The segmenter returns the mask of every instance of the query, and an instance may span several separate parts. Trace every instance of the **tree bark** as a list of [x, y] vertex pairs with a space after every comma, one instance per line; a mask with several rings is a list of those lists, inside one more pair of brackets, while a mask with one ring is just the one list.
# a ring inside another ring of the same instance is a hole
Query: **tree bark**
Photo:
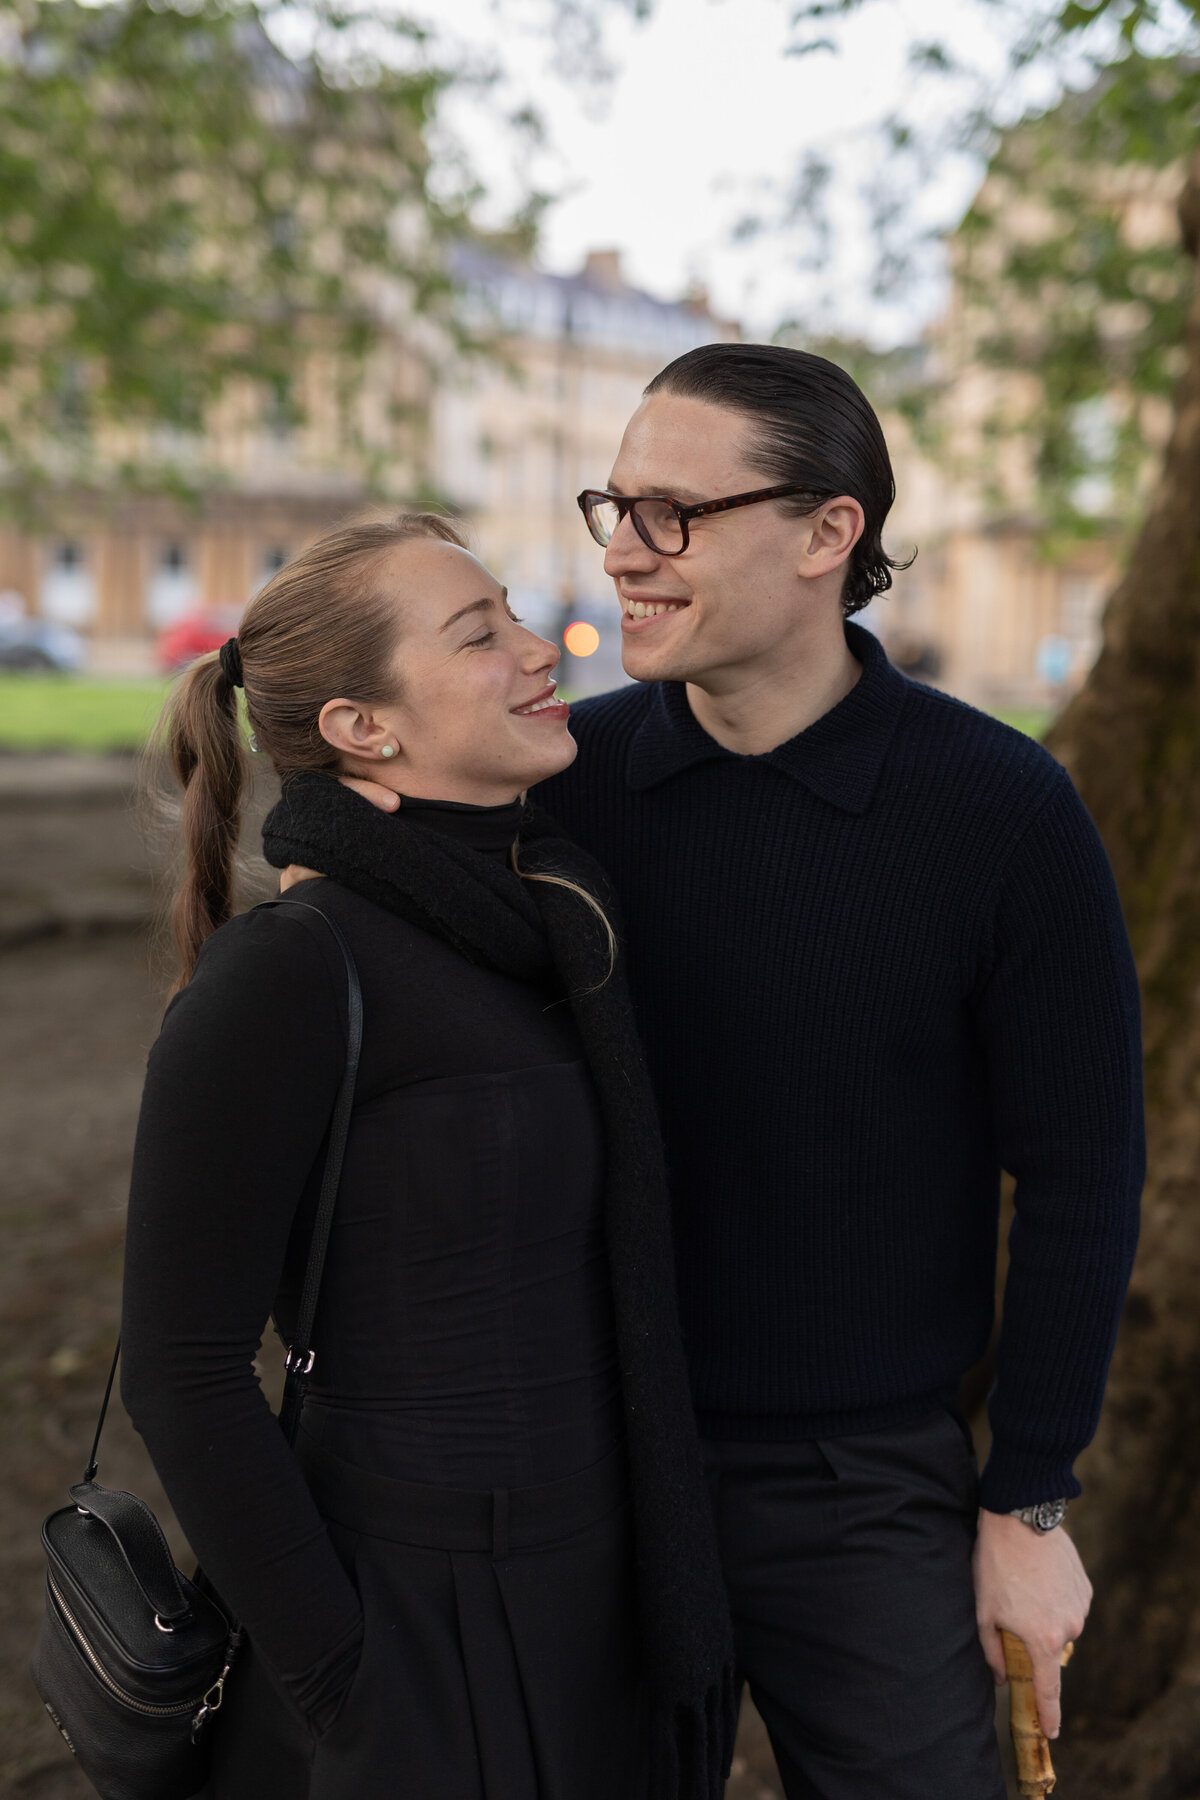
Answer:
[[[1149, 1149], [1141, 1247], [1115, 1356], [1101, 1428], [1079, 1471], [1085, 1488], [1072, 1526], [1097, 1591], [1093, 1615], [1066, 1680], [1068, 1714], [1059, 1761], [1063, 1794], [1073, 1800], [1197, 1800], [1200, 1795], [1200, 286], [1191, 309], [1171, 439], [1155, 495], [1122, 580], [1106, 607], [1102, 652], [1087, 683], [1050, 734], [1050, 748], [1069, 768], [1104, 838], [1116, 873], [1142, 981]], [[1184, 244], [1194, 258], [1200, 238], [1200, 160], [1190, 167], [1180, 207]]]

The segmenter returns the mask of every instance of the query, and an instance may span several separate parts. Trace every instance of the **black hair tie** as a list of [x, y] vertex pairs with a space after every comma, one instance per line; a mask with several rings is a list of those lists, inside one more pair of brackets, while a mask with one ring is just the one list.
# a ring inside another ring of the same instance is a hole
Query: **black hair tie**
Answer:
[[222, 645], [219, 652], [220, 665], [230, 685], [237, 687], [244, 687], [242, 662], [238, 638], [233, 635]]

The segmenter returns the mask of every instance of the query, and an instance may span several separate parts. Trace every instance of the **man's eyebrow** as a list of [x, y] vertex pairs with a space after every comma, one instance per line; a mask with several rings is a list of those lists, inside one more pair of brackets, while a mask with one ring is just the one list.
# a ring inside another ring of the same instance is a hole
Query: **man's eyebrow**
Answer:
[[[695, 491], [680, 486], [668, 487], [651, 485], [641, 490], [638, 497], [675, 499], [684, 504], [700, 503], [705, 497]], [[607, 492], [620, 497], [626, 497], [618, 486], [610, 481]]]
[[[448, 618], [439, 629], [439, 634], [447, 630], [456, 623], [473, 612], [491, 610], [496, 603], [491, 597], [484, 597], [467, 605]], [[508, 590], [505, 586], [501, 591], [503, 601], [507, 604]]]

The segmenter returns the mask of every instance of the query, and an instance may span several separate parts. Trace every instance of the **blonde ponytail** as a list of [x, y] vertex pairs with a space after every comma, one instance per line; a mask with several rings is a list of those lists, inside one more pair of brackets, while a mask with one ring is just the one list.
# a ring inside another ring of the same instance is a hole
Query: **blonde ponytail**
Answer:
[[[338, 753], [321, 735], [318, 716], [325, 701], [340, 695], [371, 703], [394, 703], [400, 682], [395, 669], [401, 616], [388, 582], [380, 576], [384, 559], [397, 547], [417, 539], [434, 539], [466, 547], [452, 520], [422, 512], [350, 524], [319, 537], [278, 572], [248, 605], [237, 632], [237, 659], [229, 661], [245, 688], [247, 719], [259, 747], [283, 781], [301, 771], [338, 773]], [[180, 677], [161, 718], [158, 737], [183, 788], [184, 873], [172, 907], [172, 929], [181, 964], [175, 992], [189, 980], [203, 942], [232, 915], [238, 839], [250, 767], [240, 732], [236, 689], [217, 653], [200, 658]]]
[[215, 652], [194, 662], [178, 681], [165, 707], [159, 731], [174, 772], [183, 790], [182, 821], [185, 868], [172, 905], [172, 932], [181, 965], [175, 992], [189, 980], [204, 941], [232, 916], [236, 859], [243, 804], [248, 781], [248, 764], [239, 724], [236, 691]]

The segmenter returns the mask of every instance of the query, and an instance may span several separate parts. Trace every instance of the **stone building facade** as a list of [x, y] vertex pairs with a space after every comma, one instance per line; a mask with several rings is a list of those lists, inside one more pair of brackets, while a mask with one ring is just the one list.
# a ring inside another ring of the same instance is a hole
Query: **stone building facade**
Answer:
[[183, 616], [206, 614], [230, 628], [257, 587], [313, 536], [342, 520], [385, 504], [434, 504], [462, 517], [481, 556], [510, 587], [515, 608], [537, 629], [556, 637], [575, 615], [596, 623], [601, 646], [588, 660], [566, 657], [565, 679], [578, 692], [621, 681], [618, 620], [598, 549], [588, 537], [574, 499], [580, 488], [605, 482], [623, 428], [649, 378], [673, 357], [701, 342], [736, 336], [736, 327], [713, 317], [702, 297], [663, 303], [627, 283], [614, 252], [593, 253], [576, 276], [560, 277], [471, 248], [456, 258], [467, 321], [493, 347], [488, 355], [444, 361], [440, 381], [399, 339], [352, 400], [357, 416], [347, 422], [334, 371], [316, 364], [305, 372], [303, 425], [275, 427], [250, 394], [232, 394], [217, 407], [203, 443], [164, 442], [164, 459], [176, 458], [195, 498], [148, 494], [103, 499], [66, 491], [47, 504], [47, 526], [37, 533], [0, 528], [0, 594], [17, 595], [28, 611], [74, 627], [87, 639], [89, 665], [96, 671], [149, 671], [157, 634]]
[[399, 501], [421, 490], [425, 475], [431, 388], [430, 361], [398, 335], [372, 357], [363, 375], [349, 387], [333, 358], [309, 352], [298, 358], [303, 417], [300, 425], [276, 418], [249, 384], [231, 389], [214, 405], [203, 434], [107, 431], [96, 447], [96, 466], [117, 468], [131, 460], [163, 470], [163, 483], [143, 483], [143, 491], [65, 489], [41, 497], [36, 530], [0, 520], [0, 593], [9, 612], [17, 601], [30, 613], [73, 628], [86, 640], [88, 666], [98, 673], [143, 673], [153, 669], [155, 639], [183, 617], [210, 614], [216, 622], [234, 624], [250, 597], [270, 575], [316, 534], [387, 495]]

